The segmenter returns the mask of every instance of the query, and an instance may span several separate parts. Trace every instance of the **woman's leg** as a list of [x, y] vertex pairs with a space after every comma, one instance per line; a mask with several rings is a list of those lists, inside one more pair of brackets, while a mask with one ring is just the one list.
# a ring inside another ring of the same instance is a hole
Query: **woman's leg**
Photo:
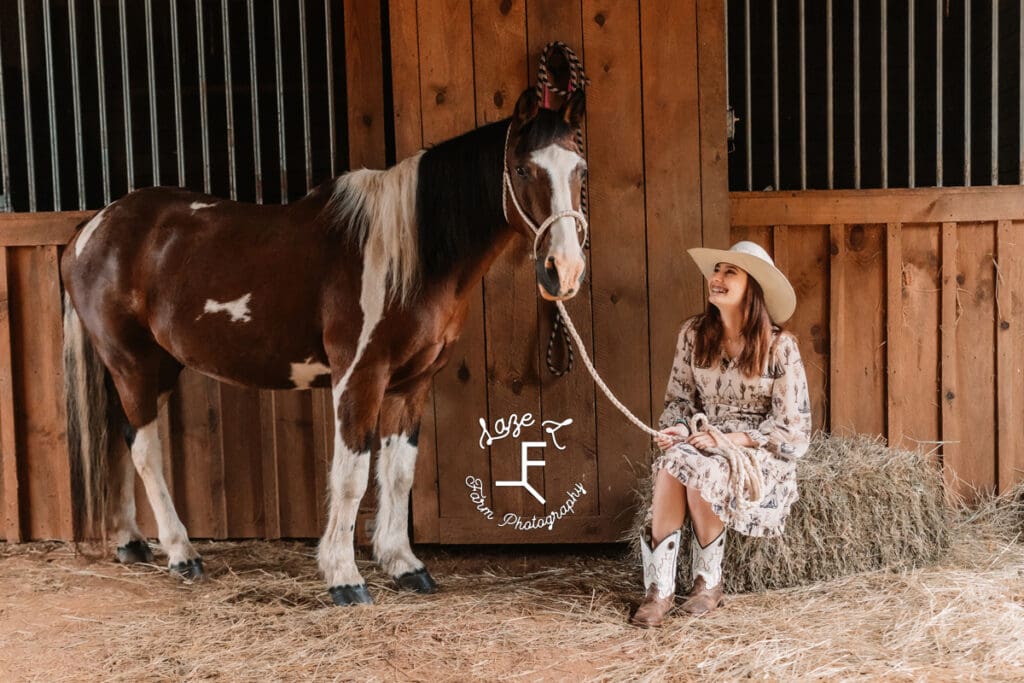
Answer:
[[688, 598], [682, 605], [683, 611], [692, 615], [701, 615], [713, 610], [723, 603], [722, 565], [724, 558], [725, 526], [722, 520], [717, 516], [709, 503], [701, 497], [697, 490], [689, 489], [686, 496], [694, 533], [691, 543], [691, 568], [694, 584]]
[[[655, 481], [652, 504], [652, 545], [656, 546], [666, 537], [681, 527], [686, 518], [687, 502], [687, 490], [667, 469], [663, 468], [658, 471]], [[699, 494], [693, 494], [699, 498]]]
[[691, 523], [698, 541], [702, 547], [706, 547], [720, 535], [724, 529], [724, 522], [715, 514], [710, 503], [705, 500], [696, 489], [686, 486], [685, 499], [691, 518]]
[[641, 556], [644, 572], [645, 598], [631, 619], [632, 624], [645, 627], [660, 626], [668, 613], [674, 608], [677, 566], [681, 526], [686, 515], [686, 499], [685, 488], [666, 469], [660, 469], [655, 478], [652, 506], [652, 525], [650, 542], [645, 538], [641, 539]]

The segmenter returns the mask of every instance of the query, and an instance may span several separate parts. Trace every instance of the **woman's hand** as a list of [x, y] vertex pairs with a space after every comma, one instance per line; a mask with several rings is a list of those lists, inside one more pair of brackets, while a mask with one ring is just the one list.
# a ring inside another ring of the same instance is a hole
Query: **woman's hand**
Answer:
[[737, 446], [751, 448], [756, 447], [757, 445], [746, 432], [732, 432], [725, 434], [725, 437]]
[[659, 432], [659, 436], [655, 437], [655, 442], [659, 449], [663, 451], [666, 450], [676, 443], [684, 440], [684, 438], [688, 433], [688, 429], [682, 425], [675, 425], [664, 429]]
[[714, 435], [713, 436], [710, 432], [702, 431], [694, 434], [689, 437], [686, 442], [695, 448], [702, 451], [710, 450], [712, 448], [718, 447], [719, 444]]

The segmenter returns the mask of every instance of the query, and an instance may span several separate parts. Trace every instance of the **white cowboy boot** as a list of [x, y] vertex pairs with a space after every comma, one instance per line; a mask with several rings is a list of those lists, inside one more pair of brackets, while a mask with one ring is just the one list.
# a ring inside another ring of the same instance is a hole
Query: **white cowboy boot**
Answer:
[[700, 615], [711, 611], [723, 604], [722, 566], [724, 555], [726, 533], [724, 529], [719, 536], [705, 547], [701, 546], [694, 530], [691, 540], [691, 565], [694, 582], [693, 587], [687, 599], [682, 606], [683, 611], [692, 615]]
[[681, 531], [677, 530], [665, 538], [652, 550], [646, 537], [641, 539], [641, 551], [646, 595], [643, 601], [631, 619], [632, 624], [644, 627], [654, 627], [662, 625], [665, 616], [674, 608], [678, 551]]

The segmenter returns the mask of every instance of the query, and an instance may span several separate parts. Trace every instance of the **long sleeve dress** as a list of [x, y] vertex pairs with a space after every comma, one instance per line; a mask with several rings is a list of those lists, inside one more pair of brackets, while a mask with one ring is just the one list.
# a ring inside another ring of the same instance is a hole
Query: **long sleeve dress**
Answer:
[[696, 488], [728, 527], [748, 536], [774, 536], [782, 533], [792, 504], [798, 499], [795, 475], [796, 462], [807, 450], [812, 425], [806, 377], [796, 341], [792, 335], [773, 329], [771, 353], [761, 377], [746, 377], [736, 363], [723, 355], [710, 368], [698, 367], [694, 355], [697, 315], [684, 323], [678, 338], [677, 349], [659, 425], [664, 428], [686, 421], [696, 413], [704, 413], [712, 424], [723, 432], [745, 432], [758, 446], [754, 450], [764, 480], [763, 497], [759, 506], [740, 506], [729, 488], [729, 468], [726, 458], [715, 449], [701, 451], [685, 443], [677, 443], [661, 454], [653, 464], [654, 475], [663, 468], [685, 485]]

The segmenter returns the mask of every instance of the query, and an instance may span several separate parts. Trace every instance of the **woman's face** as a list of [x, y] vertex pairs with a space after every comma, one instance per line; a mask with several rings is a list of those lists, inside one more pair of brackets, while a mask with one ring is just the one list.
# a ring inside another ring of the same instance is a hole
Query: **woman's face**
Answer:
[[732, 264], [721, 262], [716, 265], [713, 274], [708, 280], [709, 292], [709, 302], [721, 309], [738, 309], [742, 304], [747, 290], [748, 274], [740, 268]]

